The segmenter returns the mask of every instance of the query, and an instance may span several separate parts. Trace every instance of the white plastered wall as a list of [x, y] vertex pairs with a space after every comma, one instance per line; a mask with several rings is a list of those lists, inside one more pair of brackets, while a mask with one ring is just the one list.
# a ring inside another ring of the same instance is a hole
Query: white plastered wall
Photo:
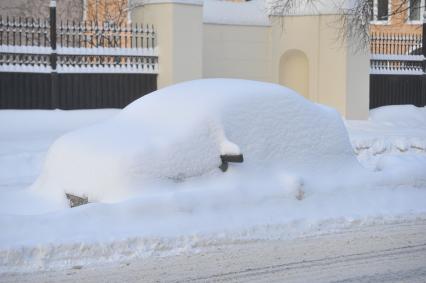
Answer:
[[184, 81], [202, 78], [203, 26], [203, 13], [202, 6], [198, 2], [166, 1], [151, 1], [133, 8], [131, 12], [131, 20], [135, 22], [154, 25], [157, 35], [157, 42], [159, 54], [159, 68], [158, 87], [161, 88], [173, 84]]
[[352, 52], [348, 44], [338, 37], [338, 29], [337, 24], [340, 16], [329, 14], [324, 15], [308, 15], [288, 16], [284, 19], [277, 17], [272, 18], [271, 35], [271, 54], [272, 81], [280, 83], [280, 67], [278, 63], [284, 54], [297, 50], [305, 54], [308, 59], [309, 73], [308, 98], [316, 102], [330, 106], [338, 110], [342, 116], [351, 119], [368, 119], [369, 101], [369, 54], [358, 52]]
[[216, 77], [239, 78], [262, 81], [271, 81], [270, 66], [270, 28], [263, 26], [246, 26], [214, 24], [204, 24], [203, 41], [203, 77], [208, 78]]
[[308, 74], [308, 85], [304, 94], [311, 100], [335, 108], [344, 116], [351, 119], [364, 119], [368, 118], [369, 98], [369, 54], [352, 53], [346, 45], [341, 43], [337, 37], [336, 23], [338, 16], [330, 14], [288, 16], [284, 18], [271, 17], [271, 26], [252, 26], [244, 25], [203, 23], [202, 5], [170, 0], [171, 1], [154, 1], [132, 10], [132, 21], [153, 24], [158, 32], [159, 62], [160, 71], [158, 81], [159, 88], [175, 83], [191, 79], [219, 77], [226, 78], [239, 78], [279, 83], [283, 82], [281, 60], [287, 52], [301, 53], [307, 58]]
[[347, 76], [346, 95], [347, 99], [346, 104], [346, 119], [367, 119], [369, 114], [369, 107], [370, 75], [369, 77], [370, 69], [370, 63], [368, 51], [360, 52], [362, 51], [354, 52], [349, 48], [347, 55]]

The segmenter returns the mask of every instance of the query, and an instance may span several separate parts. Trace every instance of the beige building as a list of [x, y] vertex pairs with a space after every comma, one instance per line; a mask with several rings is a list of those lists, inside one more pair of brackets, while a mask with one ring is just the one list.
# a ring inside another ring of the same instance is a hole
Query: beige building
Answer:
[[337, 31], [333, 26], [338, 16], [335, 9], [328, 7], [321, 7], [314, 11], [301, 11], [294, 15], [283, 17], [269, 15], [262, 5], [263, 1], [254, 1], [239, 3], [209, 0], [204, 1], [194, 0], [130, 0], [131, 18], [132, 22], [142, 22], [155, 25], [158, 37], [159, 67], [158, 87], [162, 87], [183, 81], [201, 78], [238, 78], [278, 83], [294, 89], [310, 100], [330, 106], [336, 109], [344, 116], [351, 119], [364, 119], [368, 117], [369, 103], [369, 54], [357, 53], [352, 52], [348, 44], [339, 42], [336, 37]]

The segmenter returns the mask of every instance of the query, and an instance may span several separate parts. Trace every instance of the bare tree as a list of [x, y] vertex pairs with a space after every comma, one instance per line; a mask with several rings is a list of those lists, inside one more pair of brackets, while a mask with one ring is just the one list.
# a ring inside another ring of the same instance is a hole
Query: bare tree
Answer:
[[[338, 20], [332, 24], [336, 26], [339, 39], [344, 40], [350, 39], [353, 44], [355, 49], [363, 49], [368, 48], [370, 40], [370, 22], [374, 17], [374, 0], [335, 1], [325, 0], [329, 4], [333, 2], [335, 7], [339, 12]], [[268, 3], [269, 12], [273, 15], [290, 15], [295, 14], [302, 9], [314, 11], [324, 4], [324, 0], [269, 0]], [[399, 16], [407, 19], [409, 14], [421, 11], [425, 8], [419, 0], [415, 1], [411, 0], [399, 0], [396, 2], [390, 0], [393, 4], [388, 12], [377, 16], [377, 20], [387, 19], [392, 16]]]
[[[353, 6], [347, 7], [340, 7], [339, 10], [340, 10], [339, 17], [337, 21], [338, 37], [340, 40], [344, 40], [348, 39], [352, 42], [352, 47], [356, 50], [364, 50], [369, 48], [370, 40], [370, 21], [373, 17], [373, 1], [367, 0], [356, 0]], [[410, 1], [408, 0], [402, 0], [405, 1]]]
[[100, 23], [108, 23], [111, 25], [120, 26], [128, 24], [128, 0], [87, 0], [86, 13], [86, 20], [95, 22]]
[[[0, 0], [0, 14], [3, 18], [7, 16], [11, 18], [13, 17], [20, 18], [38, 18], [47, 20], [49, 16], [49, 0]], [[83, 14], [83, 0], [57, 0], [58, 14], [58, 19], [62, 21], [81, 21]]]
[[87, 44], [91, 46], [116, 47], [128, 47], [130, 44], [130, 40], [122, 40], [122, 39], [130, 36], [128, 29], [122, 27], [127, 27], [129, 22], [128, 15], [129, 9], [128, 4], [128, 0], [86, 0], [85, 20], [89, 22], [90, 24], [99, 27], [91, 30], [88, 34], [87, 39]]

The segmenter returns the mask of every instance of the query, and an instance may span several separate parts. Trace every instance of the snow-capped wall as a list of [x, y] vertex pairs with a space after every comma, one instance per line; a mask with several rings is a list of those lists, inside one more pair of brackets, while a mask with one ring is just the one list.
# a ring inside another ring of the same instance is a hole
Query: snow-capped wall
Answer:
[[294, 6], [288, 11], [283, 8], [285, 1], [279, 0], [255, 0], [239, 2], [235, 2], [220, 0], [204, 0], [204, 5], [203, 9], [204, 15], [204, 23], [239, 25], [267, 26], [272, 25], [268, 16], [296, 15], [330, 15], [340, 13], [341, 9], [349, 7], [351, 5], [351, 1], [343, 0], [321, 1], [298, 0], [294, 2]]
[[[204, 23], [257, 26], [269, 26], [270, 24], [269, 15], [283, 15], [282, 4], [286, 1], [276, 0], [256, 0], [236, 2], [223, 0], [129, 0], [130, 9], [146, 5], [155, 4], [179, 4], [203, 6], [203, 19]], [[341, 8], [350, 5], [350, 1], [344, 0], [322, 1], [303, 1], [297, 0], [294, 7], [288, 15], [307, 15], [334, 14], [338, 13]]]
[[234, 2], [226, 1], [208, 0], [204, 0], [203, 15], [204, 23], [227, 24], [240, 25], [269, 26], [270, 24], [269, 18], [264, 0], [257, 0], [246, 2]]
[[292, 16], [293, 15], [297, 16], [308, 15], [331, 15], [340, 14], [342, 9], [346, 9], [352, 7], [354, 2], [353, 0], [326, 0], [328, 1], [318, 0], [314, 1], [310, 0], [302, 0], [292, 1], [294, 2], [291, 8], [283, 8], [286, 1], [280, 0], [257, 0], [265, 2], [268, 15], [275, 16], [288, 15]]

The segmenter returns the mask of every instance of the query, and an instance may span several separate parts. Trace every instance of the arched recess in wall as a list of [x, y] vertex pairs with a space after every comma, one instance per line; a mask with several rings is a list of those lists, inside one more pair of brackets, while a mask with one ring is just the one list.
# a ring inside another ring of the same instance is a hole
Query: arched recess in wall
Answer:
[[309, 64], [308, 59], [304, 52], [297, 50], [289, 50], [282, 55], [280, 60], [279, 71], [279, 83], [290, 88], [296, 90], [300, 94], [309, 99]]

